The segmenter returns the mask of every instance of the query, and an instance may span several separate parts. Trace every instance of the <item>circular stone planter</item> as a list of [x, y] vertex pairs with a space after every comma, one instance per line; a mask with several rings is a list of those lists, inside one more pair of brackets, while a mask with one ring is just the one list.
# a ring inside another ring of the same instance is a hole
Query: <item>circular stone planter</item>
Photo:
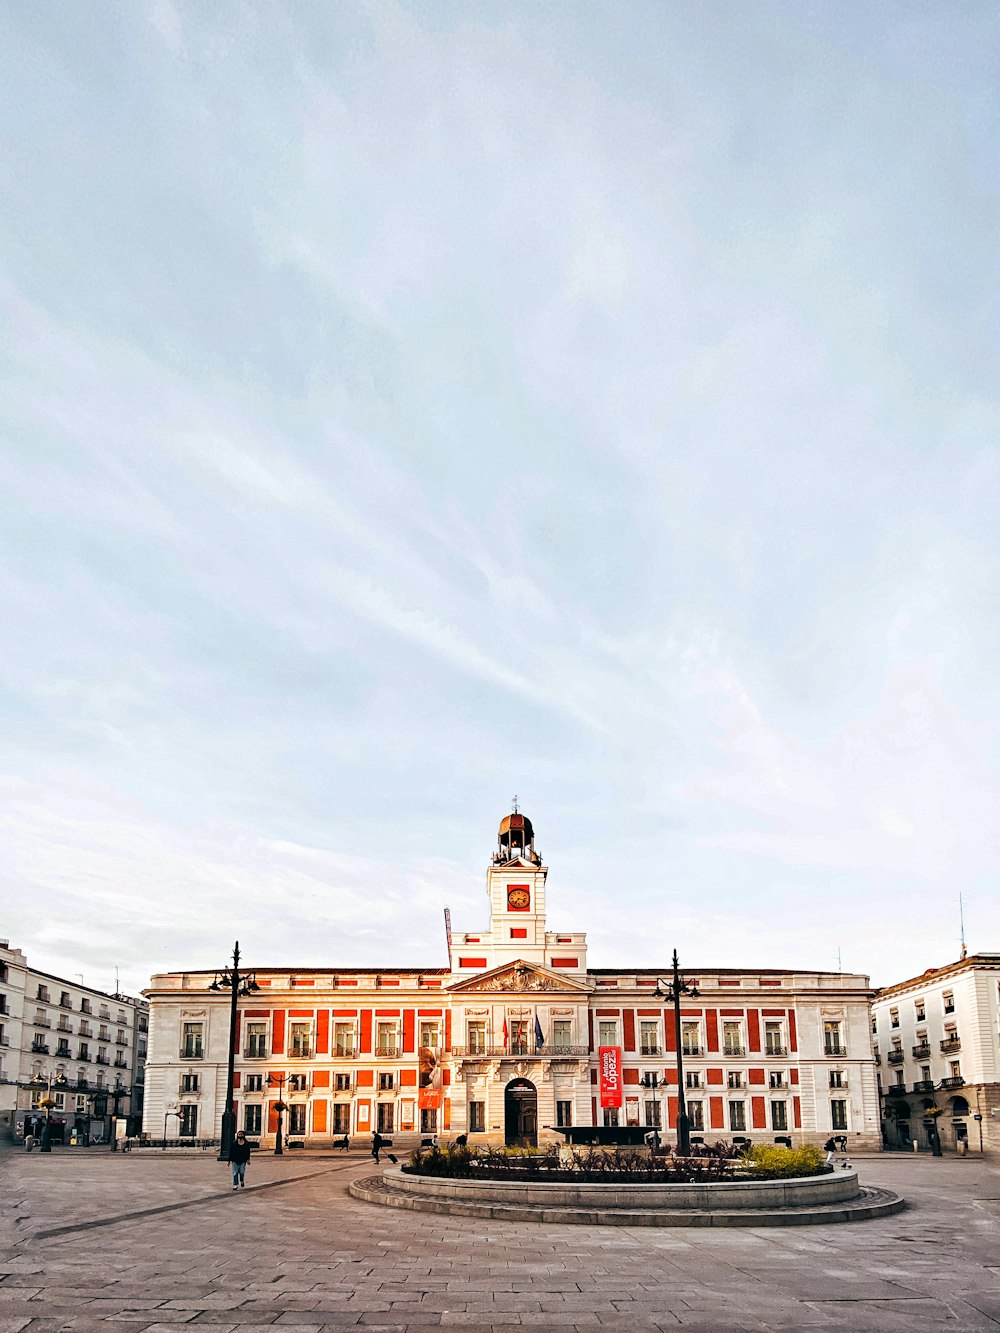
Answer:
[[888, 1191], [861, 1188], [856, 1170], [839, 1170], [820, 1176], [771, 1181], [732, 1180], [715, 1183], [663, 1184], [532, 1182], [442, 1178], [407, 1174], [397, 1165], [380, 1175], [357, 1180], [350, 1184], [350, 1193], [361, 1200], [418, 1211], [509, 1220], [598, 1225], [656, 1226], [729, 1226], [798, 1225], [860, 1220], [900, 1210], [905, 1201]]

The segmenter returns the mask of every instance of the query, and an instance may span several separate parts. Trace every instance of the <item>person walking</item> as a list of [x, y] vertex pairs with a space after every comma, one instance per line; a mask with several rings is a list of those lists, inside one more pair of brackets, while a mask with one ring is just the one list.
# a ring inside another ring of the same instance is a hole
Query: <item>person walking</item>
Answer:
[[377, 1130], [374, 1132], [372, 1143], [371, 1154], [376, 1164], [379, 1164], [379, 1154], [386, 1141]]
[[245, 1188], [245, 1176], [246, 1166], [251, 1154], [251, 1145], [246, 1141], [245, 1131], [239, 1131], [231, 1147], [229, 1158], [232, 1169], [233, 1183], [232, 1187], [234, 1191], [241, 1188]]

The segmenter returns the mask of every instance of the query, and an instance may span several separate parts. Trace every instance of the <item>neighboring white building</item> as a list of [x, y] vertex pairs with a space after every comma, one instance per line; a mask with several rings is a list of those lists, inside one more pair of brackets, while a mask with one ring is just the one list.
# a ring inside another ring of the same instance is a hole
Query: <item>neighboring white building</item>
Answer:
[[[477, 1134], [489, 1141], [531, 1143], [556, 1138], [555, 1127], [658, 1126], [671, 1141], [678, 1111], [674, 1009], [654, 994], [662, 968], [589, 969], [585, 932], [547, 928], [546, 868], [535, 851], [530, 820], [516, 811], [504, 819], [486, 878], [491, 917], [485, 929], [450, 932], [450, 967], [351, 968], [286, 965], [254, 969], [259, 990], [240, 1001], [236, 1042], [235, 1099], [238, 1124], [255, 1137], [274, 1143], [281, 1103], [282, 1130], [296, 1141], [328, 1144], [333, 1136], [393, 1133], [399, 1146], [432, 1132]], [[701, 993], [683, 1004], [681, 1038], [687, 1099], [694, 1137], [824, 1142], [832, 1133], [845, 1133], [852, 1147], [880, 1147], [879, 1107], [870, 1031], [871, 988], [865, 976], [784, 969], [702, 967], [684, 968]], [[144, 1129], [153, 1136], [218, 1138], [226, 1093], [231, 993], [212, 988], [213, 972], [185, 971], [154, 976], [149, 989], [150, 1027]], [[599, 1078], [601, 1047], [616, 1052], [621, 1084], [619, 1106]]]
[[974, 1151], [1000, 1148], [1000, 954], [978, 953], [878, 991], [872, 1006], [874, 1039], [879, 1062], [886, 1146], [911, 1148], [914, 1139], [921, 1148], [931, 1148], [935, 1126], [943, 1148]]
[[31, 968], [23, 951], [0, 940], [0, 1124], [4, 1133], [22, 1139], [25, 1119], [37, 1113], [37, 1104], [49, 1088], [56, 1104], [51, 1113], [54, 1139], [68, 1141], [76, 1129], [88, 1135], [108, 1134], [113, 1116], [141, 1123], [149, 1003], [143, 999], [111, 994]]

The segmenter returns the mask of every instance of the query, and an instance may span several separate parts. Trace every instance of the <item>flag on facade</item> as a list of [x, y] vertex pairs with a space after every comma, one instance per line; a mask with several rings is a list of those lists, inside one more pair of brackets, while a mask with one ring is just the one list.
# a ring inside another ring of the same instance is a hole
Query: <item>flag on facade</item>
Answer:
[[509, 1044], [509, 1033], [507, 1019], [505, 1014], [504, 1018], [502, 1032], [504, 1049], [506, 1049]]
[[534, 1031], [536, 1051], [540, 1051], [544, 1043], [544, 1034], [537, 1014], [535, 1017]]

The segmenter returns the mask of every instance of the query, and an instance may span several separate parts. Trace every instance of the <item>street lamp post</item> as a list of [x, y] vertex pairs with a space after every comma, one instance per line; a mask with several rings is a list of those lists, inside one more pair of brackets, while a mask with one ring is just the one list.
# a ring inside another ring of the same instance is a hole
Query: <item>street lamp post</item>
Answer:
[[234, 1077], [238, 998], [259, 991], [254, 974], [241, 974], [239, 970], [240, 955], [238, 941], [234, 945], [232, 966], [227, 968], [215, 978], [209, 989], [218, 992], [228, 988], [231, 992], [226, 1102], [222, 1118], [218, 1161], [228, 1160], [230, 1148], [235, 1135]]
[[685, 1098], [680, 1003], [682, 994], [694, 998], [700, 994], [696, 984], [685, 980], [680, 976], [678, 955], [675, 948], [672, 961], [672, 977], [668, 982], [658, 977], [654, 996], [672, 1002], [674, 1010], [678, 1105], [676, 1123], [678, 1155], [686, 1156], [690, 1155], [690, 1122], [687, 1114]]
[[164, 1122], [162, 1148], [166, 1152], [167, 1142], [167, 1121], [170, 1115], [180, 1119], [180, 1112], [175, 1110], [167, 1110], [164, 1113]]
[[277, 1086], [279, 1090], [279, 1098], [275, 1105], [277, 1117], [276, 1141], [273, 1155], [283, 1155], [283, 1113], [288, 1108], [283, 1099], [283, 1087], [286, 1081], [286, 1074], [268, 1073], [267, 1083], [271, 1086]]
[[43, 1081], [46, 1085], [46, 1090], [44, 1098], [40, 1099], [38, 1104], [42, 1106], [45, 1112], [45, 1119], [41, 1135], [40, 1152], [51, 1153], [51, 1111], [54, 1101], [52, 1094], [52, 1085], [63, 1086], [68, 1082], [63, 1074], [45, 1075], [39, 1073], [30, 1080], [31, 1085], [39, 1086]]

